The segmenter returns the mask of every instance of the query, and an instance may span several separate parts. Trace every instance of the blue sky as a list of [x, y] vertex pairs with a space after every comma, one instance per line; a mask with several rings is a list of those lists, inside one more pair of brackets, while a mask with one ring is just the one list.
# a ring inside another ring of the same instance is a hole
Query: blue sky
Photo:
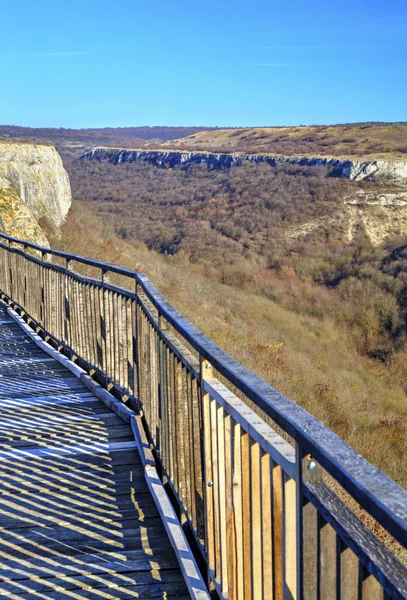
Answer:
[[407, 120], [407, 0], [344, 0], [339, 3], [325, 0], [276, 2], [272, 0], [191, 0], [182, 2], [175, 0], [80, 0], [20, 0], [2, 3], [0, 27], [0, 123], [30, 126], [83, 127], [158, 125], [242, 126]]

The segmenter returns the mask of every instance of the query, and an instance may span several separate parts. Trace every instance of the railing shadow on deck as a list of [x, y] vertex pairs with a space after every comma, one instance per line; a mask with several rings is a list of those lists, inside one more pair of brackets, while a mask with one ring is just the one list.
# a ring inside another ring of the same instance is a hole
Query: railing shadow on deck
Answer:
[[165, 535], [161, 519], [146, 482], [143, 468], [130, 426], [92, 395], [71, 372], [36, 346], [1, 305], [0, 316], [0, 597], [57, 599], [82, 598], [126, 598], [179, 596], [185, 598], [186, 587], [169, 539]]
[[[36, 593], [45, 598], [55, 590], [60, 598], [79, 597], [77, 588], [91, 587], [96, 597], [98, 593], [97, 588], [122, 587], [135, 585], [134, 569], [137, 565], [137, 582], [140, 594], [151, 592], [150, 585], [162, 581], [159, 572], [177, 566], [169, 541], [162, 537], [162, 524], [145, 483], [141, 466], [135, 463], [135, 455], [112, 457], [102, 452], [69, 455], [53, 458], [22, 452], [21, 457], [15, 449], [9, 459], [4, 461], [6, 453], [2, 451], [0, 471], [2, 482], [0, 525], [2, 529], [0, 552], [0, 596]], [[169, 592], [183, 588], [176, 579], [167, 586]], [[137, 506], [134, 505], [132, 489], [137, 484]], [[38, 476], [41, 475], [43, 488], [38, 490]], [[84, 519], [84, 509], [88, 511], [89, 517]], [[168, 545], [168, 557], [162, 557]], [[157, 559], [157, 548], [162, 558]]]
[[[327, 473], [404, 548], [407, 544], [407, 494], [320, 422], [225, 353], [168, 303], [144, 274], [91, 259], [41, 247], [0, 234], [0, 297], [15, 308], [42, 337], [86, 368], [106, 388], [141, 411], [148, 438], [157, 459], [164, 480], [171, 489], [205, 565], [208, 581], [217, 596], [231, 600], [267, 599], [370, 600], [407, 598], [407, 569], [342, 501], [332, 486], [327, 486]], [[69, 268], [73, 262], [99, 270], [100, 279], [85, 277]], [[127, 278], [129, 290], [109, 283], [109, 274]], [[277, 425], [284, 438], [267, 422], [267, 418]], [[64, 266], [50, 261], [64, 261]]]

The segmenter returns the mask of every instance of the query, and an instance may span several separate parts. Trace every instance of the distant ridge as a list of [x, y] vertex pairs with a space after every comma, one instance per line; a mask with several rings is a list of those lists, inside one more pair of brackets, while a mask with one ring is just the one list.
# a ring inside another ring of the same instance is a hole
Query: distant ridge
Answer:
[[368, 122], [331, 125], [293, 126], [276, 126], [225, 128], [199, 126], [195, 127], [179, 127], [159, 126], [88, 128], [81, 129], [63, 128], [35, 128], [16, 126], [0, 125], [0, 140], [26, 141], [63, 146], [82, 147], [101, 146], [127, 149], [146, 148], [218, 152], [237, 152], [279, 154], [285, 155], [340, 156], [387, 158], [405, 159], [407, 155], [407, 122], [389, 123]]
[[214, 129], [206, 127], [178, 127], [156, 126], [110, 128], [89, 128], [83, 129], [61, 128], [35, 128], [16, 126], [0, 125], [0, 139], [20, 140], [56, 144], [66, 143], [89, 145], [115, 145], [129, 147], [142, 144], [150, 140], [167, 141], [189, 136], [199, 132]]
[[330, 126], [313, 126], [233, 129], [215, 130], [195, 133], [187, 138], [164, 142], [163, 146], [172, 150], [177, 149], [195, 151], [218, 152], [237, 152], [279, 154], [289, 156], [324, 156], [370, 158], [396, 159], [405, 160], [407, 156], [407, 123], [365, 123]]

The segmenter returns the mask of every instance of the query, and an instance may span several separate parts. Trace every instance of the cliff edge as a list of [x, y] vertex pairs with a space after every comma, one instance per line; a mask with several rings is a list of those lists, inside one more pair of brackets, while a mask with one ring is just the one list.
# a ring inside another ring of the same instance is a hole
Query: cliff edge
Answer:
[[11, 187], [26, 205], [35, 220], [45, 218], [53, 225], [58, 228], [63, 223], [71, 204], [71, 190], [68, 175], [63, 166], [61, 158], [55, 148], [51, 146], [23, 143], [0, 142], [0, 175], [3, 179], [3, 190], [5, 185], [4, 180], [8, 181], [11, 185], [7, 187], [9, 196]]
[[82, 158], [84, 160], [107, 160], [114, 164], [144, 161], [159, 167], [167, 167], [172, 168], [179, 165], [196, 164], [205, 164], [210, 168], [223, 169], [241, 165], [245, 163], [264, 163], [274, 166], [281, 164], [289, 164], [312, 167], [325, 166], [332, 168], [332, 175], [355, 181], [367, 179], [388, 183], [407, 185], [407, 162], [398, 160], [362, 160], [350, 158], [345, 158], [314, 156], [291, 156], [264, 154], [230, 153], [217, 153], [198, 151], [164, 150], [144, 150], [138, 149], [132, 150], [97, 147], [86, 150]]

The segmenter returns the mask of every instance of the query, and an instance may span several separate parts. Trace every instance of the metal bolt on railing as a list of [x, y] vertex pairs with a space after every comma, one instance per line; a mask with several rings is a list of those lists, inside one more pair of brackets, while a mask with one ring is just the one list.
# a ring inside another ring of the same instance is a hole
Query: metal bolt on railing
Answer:
[[310, 458], [309, 462], [307, 466], [307, 469], [311, 471], [316, 469], [317, 463], [313, 460]]

